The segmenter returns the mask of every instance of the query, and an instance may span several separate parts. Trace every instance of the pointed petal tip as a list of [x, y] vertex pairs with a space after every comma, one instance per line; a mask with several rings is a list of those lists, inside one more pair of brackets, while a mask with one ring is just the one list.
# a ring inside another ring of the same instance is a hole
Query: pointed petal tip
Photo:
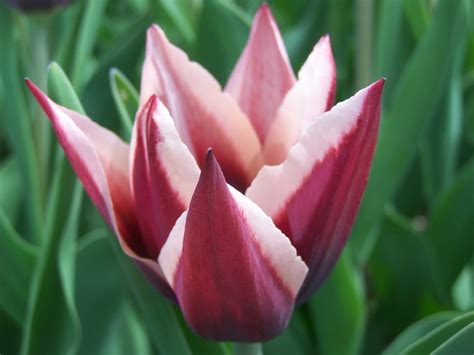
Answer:
[[276, 26], [276, 23], [268, 3], [264, 2], [260, 7], [256, 13], [252, 24], [252, 27], [257, 26], [265, 21], [268, 25], [272, 26]]
[[370, 92], [369, 96], [370, 95], [375, 99], [380, 100], [383, 90], [386, 79], [384, 76], [373, 83], [368, 87], [368, 89]]

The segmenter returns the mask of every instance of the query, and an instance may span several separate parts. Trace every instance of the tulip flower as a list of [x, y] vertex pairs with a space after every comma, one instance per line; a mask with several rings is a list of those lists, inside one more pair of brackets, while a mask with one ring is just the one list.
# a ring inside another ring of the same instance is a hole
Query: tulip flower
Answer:
[[180, 307], [188, 324], [198, 335], [215, 340], [256, 341], [268, 340], [280, 334], [286, 327], [295, 305], [306, 301], [328, 275], [340, 254], [350, 232], [364, 191], [377, 138], [383, 78], [333, 107], [336, 79], [336, 70], [328, 35], [324, 36], [316, 45], [295, 78], [279, 31], [267, 5], [262, 5], [254, 20], [249, 40], [224, 89], [204, 68], [188, 59], [185, 53], [170, 43], [159, 26], [152, 26], [148, 31], [141, 87], [141, 103], [135, 121], [130, 145], [88, 118], [55, 103], [28, 80], [29, 87], [51, 121], [59, 141], [91, 199], [117, 236], [123, 249], [161, 292]]

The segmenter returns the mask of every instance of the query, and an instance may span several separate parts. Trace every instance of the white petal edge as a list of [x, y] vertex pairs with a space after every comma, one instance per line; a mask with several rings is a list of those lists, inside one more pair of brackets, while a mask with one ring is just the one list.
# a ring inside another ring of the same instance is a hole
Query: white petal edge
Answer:
[[[260, 247], [260, 251], [276, 272], [281, 281], [292, 295], [295, 299], [308, 271], [308, 267], [297, 253], [290, 241], [274, 224], [271, 218], [264, 213], [261, 208], [231, 186], [227, 185], [231, 194], [243, 213], [248, 225], [252, 228], [256, 246]], [[187, 213], [186, 210], [178, 219], [169, 236], [167, 241], [164, 245], [158, 258], [158, 263], [161, 267], [166, 279], [172, 288], [174, 284], [175, 277], [182, 251]]]

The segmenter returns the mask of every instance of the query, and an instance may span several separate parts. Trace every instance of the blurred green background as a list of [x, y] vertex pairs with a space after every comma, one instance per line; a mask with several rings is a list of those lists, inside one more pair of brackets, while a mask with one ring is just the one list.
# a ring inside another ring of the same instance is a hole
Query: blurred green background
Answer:
[[[268, 2], [280, 27], [296, 72], [322, 34], [330, 33], [337, 66], [337, 102], [382, 76], [386, 77], [381, 132], [368, 186], [349, 244], [327, 282], [308, 303], [296, 309], [288, 330], [280, 337], [264, 345], [264, 354], [423, 354], [435, 351], [439, 354], [473, 354], [474, 341], [474, 0], [276, 0]], [[0, 354], [232, 354], [231, 344], [208, 342], [194, 335], [185, 325], [179, 311], [151, 288], [117, 247], [117, 243], [82, 190], [59, 149], [48, 122], [22, 82], [26, 75], [63, 105], [82, 111], [128, 140], [130, 120], [137, 105], [136, 96], [143, 57], [146, 27], [157, 22], [172, 40], [224, 84], [247, 39], [252, 18], [261, 1], [251, 0], [77, 0], [67, 7], [26, 15], [0, 3]]]

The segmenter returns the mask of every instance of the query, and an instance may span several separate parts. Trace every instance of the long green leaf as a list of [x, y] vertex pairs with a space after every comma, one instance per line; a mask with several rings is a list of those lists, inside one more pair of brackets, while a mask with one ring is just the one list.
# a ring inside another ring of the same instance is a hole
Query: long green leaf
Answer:
[[369, 181], [356, 223], [353, 230], [351, 242], [359, 263], [364, 263], [370, 254], [370, 246], [374, 244], [370, 238], [371, 232], [379, 221], [383, 211], [383, 207], [393, 194], [416, 152], [417, 143], [425, 125], [435, 110], [454, 60], [452, 55], [466, 38], [467, 24], [465, 5], [465, 1], [440, 0], [432, 21], [406, 68], [394, 92], [391, 112], [383, 118], [381, 126], [379, 139]]
[[431, 353], [451, 337], [466, 326], [474, 322], [474, 312], [470, 312], [453, 319], [442, 325], [429, 333], [404, 350], [401, 354], [408, 355], [412, 355], [427, 354]]
[[463, 101], [462, 78], [462, 72], [464, 60], [465, 47], [463, 44], [454, 54], [455, 60], [447, 88], [445, 98], [442, 102], [439, 112], [435, 116], [430, 125], [426, 135], [420, 144], [424, 190], [426, 196], [429, 201], [433, 200], [441, 190], [451, 183], [454, 175], [457, 163], [459, 149], [461, 145], [463, 118]]
[[131, 131], [135, 115], [139, 105], [139, 99], [138, 92], [130, 82], [120, 70], [114, 68], [110, 70], [110, 82], [112, 93], [123, 127], [129, 137]]
[[445, 323], [460, 315], [460, 312], [441, 312], [422, 319], [411, 325], [400, 334], [397, 337], [383, 353], [382, 355], [398, 355], [405, 349], [417, 341], [424, 336]]
[[[83, 192], [81, 187], [62, 153], [59, 153], [56, 161], [55, 176], [50, 194], [49, 206], [47, 218], [47, 238], [40, 252], [38, 266], [35, 272], [30, 297], [28, 316], [25, 323], [25, 330], [22, 342], [22, 354], [74, 354], [79, 346], [80, 332], [80, 325], [74, 301], [75, 249]], [[80, 112], [82, 108], [78, 103], [76, 96], [68, 80], [58, 66], [53, 65], [48, 73], [49, 90], [58, 103], [65, 105], [73, 103], [70, 108]], [[49, 334], [55, 334], [54, 339], [50, 338]]]
[[77, 257], [77, 276], [76, 291], [77, 307], [83, 331], [82, 341], [78, 353], [85, 355], [116, 354], [150, 354], [150, 344], [145, 332], [142, 322], [138, 319], [135, 311], [129, 304], [126, 284], [121, 277], [121, 273], [116, 271], [118, 266], [111, 245], [108, 240], [108, 232], [102, 228], [91, 232], [82, 238], [78, 246]]
[[460, 173], [451, 186], [443, 192], [435, 203], [430, 218], [430, 222], [426, 233], [429, 240], [432, 244], [433, 254], [433, 265], [435, 268], [436, 279], [439, 283], [439, 292], [446, 298], [448, 298], [451, 287], [464, 266], [470, 261], [474, 254], [474, 240], [472, 230], [472, 223], [474, 219], [474, 200], [473, 196], [474, 186], [474, 159], [472, 159]]
[[18, 235], [9, 221], [2, 208], [0, 206], [0, 279], [2, 283], [0, 290], [0, 308], [14, 320], [18, 325], [22, 324], [25, 318], [28, 294], [27, 291], [30, 287], [33, 269], [36, 262], [37, 250], [30, 244], [25, 241]]
[[79, 32], [76, 40], [71, 73], [72, 83], [80, 89], [87, 81], [91, 73], [89, 66], [93, 49], [98, 35], [100, 23], [101, 23], [107, 0], [95, 0], [93, 1], [86, 1], [85, 9], [79, 25]]
[[28, 224], [30, 238], [38, 243], [43, 239], [44, 226], [43, 221], [42, 195], [38, 177], [38, 163], [34, 145], [32, 129], [28, 113], [26, 99], [24, 95], [23, 86], [18, 65], [19, 61], [15, 39], [15, 28], [11, 11], [0, 5], [0, 52], [2, 56], [0, 63], [0, 78], [3, 82], [3, 86], [9, 95], [8, 99], [3, 100], [4, 110], [0, 116], [2, 126], [6, 127], [10, 143], [18, 160], [27, 200]]
[[474, 349], [474, 322], [472, 322], [457, 333], [433, 351], [432, 355], [449, 355], [456, 354], [460, 355], [463, 354], [467, 355], [471, 355]]
[[163, 354], [174, 354], [191, 355], [192, 353], [185, 336], [170, 303], [154, 289], [127, 258], [120, 249], [116, 240], [109, 239], [113, 246], [118, 262], [128, 284], [133, 299], [143, 318], [148, 329], [148, 332], [155, 347]]
[[363, 290], [361, 281], [361, 277], [355, 269], [350, 260], [349, 255], [345, 253], [339, 260], [327, 281], [323, 285], [319, 291], [315, 294], [309, 304], [315, 324], [316, 333], [316, 337], [320, 354], [358, 354], [360, 349], [366, 320], [365, 317], [365, 307]]

